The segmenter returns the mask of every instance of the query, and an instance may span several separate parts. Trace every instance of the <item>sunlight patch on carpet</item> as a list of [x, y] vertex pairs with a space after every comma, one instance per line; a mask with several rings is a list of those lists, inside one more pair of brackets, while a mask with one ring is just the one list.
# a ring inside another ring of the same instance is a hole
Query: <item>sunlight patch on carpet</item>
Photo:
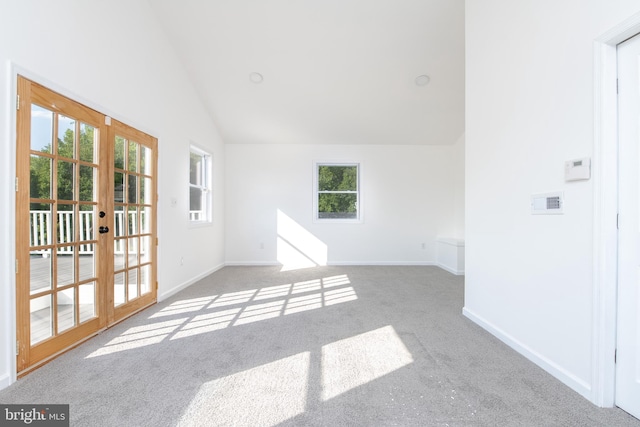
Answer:
[[155, 318], [199, 311], [215, 300], [219, 296], [215, 295], [211, 296], [181, 300], [174, 303], [153, 314], [150, 318]]
[[178, 424], [182, 426], [247, 426], [251, 425], [274, 426], [303, 413], [306, 407], [310, 358], [310, 352], [304, 352], [215, 380], [203, 384], [184, 412]]
[[[130, 328], [88, 356], [90, 358], [162, 343], [166, 339], [171, 340], [187, 338], [202, 334], [215, 332], [231, 327], [249, 324], [320, 309], [357, 300], [358, 296], [347, 275], [342, 274], [287, 284], [265, 287], [178, 300], [150, 315], [148, 319], [158, 320], [156, 322]], [[171, 319], [172, 315], [180, 318]]]
[[288, 315], [305, 311], [321, 308], [323, 304], [322, 299], [322, 292], [298, 297], [292, 297], [287, 301], [287, 305], [284, 312], [284, 315]]
[[273, 318], [280, 317], [286, 300], [278, 300], [273, 302], [251, 305], [245, 307], [234, 325], [241, 325], [260, 321]]
[[130, 328], [126, 331], [86, 357], [87, 358], [97, 357], [147, 346], [157, 344], [163, 341], [166, 337], [177, 329], [189, 319], [187, 318], [181, 318], [167, 321], [149, 324]]
[[240, 311], [240, 308], [235, 308], [196, 316], [181, 328], [170, 340], [184, 338], [196, 335], [215, 331], [227, 328]]
[[193, 318], [184, 324], [170, 339], [180, 339], [204, 333], [212, 332], [234, 326], [239, 326], [304, 312], [320, 309], [334, 305], [357, 300], [358, 296], [353, 286], [348, 286], [351, 282], [347, 275], [338, 275], [328, 277], [289, 284], [272, 286], [256, 289], [227, 293], [216, 296], [203, 306], [207, 299], [201, 298], [191, 300], [179, 301], [161, 310], [170, 313], [189, 307], [193, 307], [197, 304], [201, 304], [198, 313], [192, 313]]
[[412, 363], [414, 359], [393, 327], [389, 325], [382, 328], [331, 343], [322, 347], [322, 400], [326, 401], [378, 379]]

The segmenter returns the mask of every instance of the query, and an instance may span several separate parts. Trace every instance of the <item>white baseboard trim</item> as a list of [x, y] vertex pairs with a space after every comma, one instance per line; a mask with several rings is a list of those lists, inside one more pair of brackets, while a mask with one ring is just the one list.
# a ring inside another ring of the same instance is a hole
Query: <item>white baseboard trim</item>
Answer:
[[8, 374], [8, 373], [1, 376], [0, 377], [0, 390], [1, 390], [7, 387], [12, 384], [12, 380], [11, 375]]
[[437, 263], [436, 265], [441, 268], [455, 275], [463, 275], [465, 274], [464, 270], [456, 270], [450, 267], [440, 263]]
[[[433, 262], [424, 262], [406, 261], [402, 262], [394, 261], [389, 262], [383, 261], [379, 262], [357, 261], [340, 261], [336, 262], [328, 262], [326, 266], [436, 266], [437, 264]], [[259, 261], [229, 261], [225, 262], [225, 266], [282, 266], [282, 264], [277, 262]]]
[[353, 262], [331, 262], [327, 264], [330, 266], [433, 266], [437, 264], [430, 262], [416, 262], [412, 261], [400, 262], [396, 261], [392, 262], [370, 262], [357, 261]]
[[160, 302], [167, 299], [190, 286], [191, 285], [209, 275], [217, 271], [225, 266], [225, 264], [220, 264], [212, 268], [177, 286], [158, 295], [158, 302]]
[[463, 315], [471, 320], [532, 362], [546, 371], [560, 381], [584, 397], [588, 400], [592, 398], [592, 393], [590, 384], [574, 375], [547, 358], [538, 353], [492, 324], [465, 307], [463, 310]]
[[224, 266], [281, 266], [283, 265], [277, 262], [261, 261], [228, 261], [224, 263]]

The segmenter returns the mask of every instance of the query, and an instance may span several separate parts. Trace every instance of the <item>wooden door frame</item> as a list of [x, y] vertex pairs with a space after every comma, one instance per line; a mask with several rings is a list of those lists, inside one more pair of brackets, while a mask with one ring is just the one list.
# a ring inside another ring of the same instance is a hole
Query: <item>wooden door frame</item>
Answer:
[[[152, 149], [151, 174], [152, 179], [149, 197], [151, 201], [150, 204], [155, 215], [152, 219], [150, 229], [151, 238], [149, 249], [151, 253], [151, 264], [156, 266], [152, 271], [150, 279], [151, 291], [149, 295], [139, 295], [133, 303], [126, 303], [121, 306], [114, 307], [114, 287], [109, 288], [105, 300], [107, 307], [107, 324], [111, 326], [157, 302], [157, 199], [158, 146], [156, 138], [120, 121], [113, 119], [108, 128], [107, 138], [109, 142], [106, 148], [112, 147], [109, 143], [113, 142], [117, 136], [125, 137], [128, 141], [133, 141]], [[115, 202], [113, 196], [113, 179], [110, 177], [107, 199], [107, 208], [109, 212], [115, 213]], [[108, 155], [108, 161], [114, 164], [114, 151], [110, 149]], [[113, 259], [113, 243], [106, 254]], [[114, 270], [106, 272], [107, 277], [113, 277]], [[115, 230], [108, 234], [113, 242]]]
[[618, 116], [617, 97], [617, 45], [640, 32], [640, 13], [637, 13], [594, 40], [594, 118], [593, 189], [594, 193], [593, 260], [592, 380], [590, 401], [601, 407], [615, 407], [615, 356], [617, 332], [617, 254], [618, 174], [617, 155], [618, 139], [617, 120]]
[[[16, 316], [17, 356], [16, 367], [19, 375], [26, 373], [96, 334], [107, 326], [105, 298], [107, 285], [106, 263], [98, 261], [98, 268], [94, 272], [94, 278], [103, 278], [94, 282], [94, 303], [95, 317], [83, 322], [74, 313], [74, 327], [65, 331], [53, 333], [51, 337], [32, 346], [30, 330], [32, 326], [30, 315], [30, 302], [32, 297], [29, 289], [24, 283], [31, 284], [30, 251], [30, 227], [30, 220], [21, 215], [28, 211], [31, 197], [29, 184], [30, 180], [31, 134], [32, 122], [31, 105], [39, 105], [62, 116], [67, 116], [88, 124], [98, 131], [99, 141], [94, 141], [100, 151], [91, 163], [98, 166], [97, 173], [94, 177], [95, 190], [102, 190], [102, 195], [92, 201], [94, 212], [106, 209], [104, 196], [108, 194], [104, 187], [108, 180], [108, 163], [103, 161], [99, 165], [101, 153], [108, 151], [107, 142], [108, 131], [103, 114], [23, 76], [19, 76], [17, 80], [19, 97], [17, 103], [16, 175], [19, 179], [16, 189], [16, 288]], [[107, 259], [104, 254], [107, 242], [95, 232], [90, 240], [94, 246], [96, 260]], [[53, 327], [57, 324], [56, 288], [52, 287], [50, 291], [53, 298], [50, 303]], [[53, 159], [51, 175], [51, 189], [55, 187], [58, 177], [55, 172], [57, 151], [52, 150], [50, 155], [45, 156]], [[79, 302], [78, 295], [80, 284], [68, 289], [74, 289], [74, 312]], [[74, 211], [78, 212], [82, 203], [76, 194], [74, 199], [78, 198], [74, 205]], [[68, 160], [80, 166], [83, 162], [80, 157], [73, 156], [73, 160]], [[55, 220], [52, 216], [49, 230], [54, 230]], [[80, 182], [75, 182], [75, 191], [79, 190]], [[50, 143], [54, 143], [57, 136], [53, 134]], [[75, 223], [73, 228], [74, 234], [78, 232]], [[57, 202], [51, 205], [55, 212]], [[56, 263], [52, 264], [54, 276]], [[79, 244], [75, 235], [73, 241]], [[74, 283], [78, 280], [74, 273]], [[18, 207], [22, 211], [17, 215]]]
[[[121, 122], [124, 125], [153, 140], [152, 186], [149, 197], [153, 198], [152, 205], [154, 213], [154, 217], [151, 223], [152, 243], [152, 259], [149, 263], [153, 265], [150, 285], [152, 290], [153, 301], [142, 304], [138, 304], [117, 320], [109, 322], [109, 313], [107, 293], [108, 286], [102, 286], [102, 292], [106, 295], [100, 296], [100, 301], [96, 305], [96, 310], [105, 315], [100, 315], [100, 325], [96, 332], [41, 360], [18, 373], [19, 366], [18, 358], [13, 355], [18, 355], [17, 332], [19, 312], [16, 273], [12, 270], [8, 271], [9, 297], [5, 299], [7, 316], [10, 321], [6, 322], [8, 342], [5, 348], [9, 349], [7, 357], [10, 378], [0, 378], [0, 388], [7, 386], [16, 381], [18, 376], [38, 367], [62, 353], [80, 344], [106, 328], [114, 325], [134, 314], [157, 302], [157, 217], [158, 151], [157, 138], [153, 137], [148, 133]], [[95, 111], [106, 118], [105, 127], [100, 134], [100, 155], [105, 156], [111, 146], [109, 139], [111, 133], [109, 124], [110, 116], [100, 112], [103, 108], [91, 106], [91, 103], [50, 82], [43, 83], [43, 79], [14, 64], [10, 64], [11, 72], [11, 99], [17, 100], [20, 76], [85, 108]], [[7, 169], [11, 176], [18, 176], [17, 160], [19, 155], [25, 155], [25, 147], [19, 148], [18, 143], [18, 111], [10, 108], [9, 123], [11, 146], [9, 147], [11, 154], [7, 159], [10, 166]], [[14, 227], [7, 227], [10, 231], [7, 241], [9, 259], [17, 259], [17, 247], [18, 225], [16, 213], [16, 196], [8, 198], [10, 224]], [[102, 185], [99, 199], [109, 200], [108, 187]], [[99, 169], [101, 174], [108, 173], [110, 168], [103, 167]], [[29, 199], [29, 192], [22, 192], [21, 197]], [[107, 182], [112, 181], [112, 177], [102, 177]], [[107, 154], [106, 159], [112, 159], [112, 155]], [[99, 203], [96, 210], [103, 204]], [[31, 151], [27, 146], [26, 152]]]
[[[15, 270], [16, 248], [16, 201], [15, 192], [10, 186], [5, 194], [0, 190], [0, 196], [4, 196], [3, 201], [7, 209], [0, 214], [0, 223], [7, 232], [7, 237], [0, 245], [0, 256], [5, 259], [7, 268], [0, 269], [0, 277], [7, 287], [0, 296], [0, 329], [0, 335], [6, 338], [0, 347], [7, 350], [4, 355], [8, 376], [0, 376], [0, 389], [4, 388], [17, 381], [17, 361], [15, 356], [17, 352], [17, 344], [16, 333], [17, 329], [16, 312], [16, 279]], [[18, 89], [18, 76], [20, 75], [32, 81], [37, 82], [59, 93], [73, 98], [86, 105], [92, 107], [91, 103], [71, 93], [66, 89], [11, 60], [8, 64], [8, 87], [9, 103], [8, 114], [6, 118], [6, 128], [7, 144], [4, 151], [0, 151], [4, 155], [2, 161], [7, 174], [12, 179], [16, 178], [17, 122], [17, 112], [15, 105]]]

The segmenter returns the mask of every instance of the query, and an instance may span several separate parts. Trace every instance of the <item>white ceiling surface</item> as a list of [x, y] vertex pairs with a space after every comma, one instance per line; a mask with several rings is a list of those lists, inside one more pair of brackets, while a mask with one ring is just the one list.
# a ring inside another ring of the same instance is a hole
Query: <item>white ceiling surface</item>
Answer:
[[[454, 144], [464, 132], [464, 0], [148, 0], [190, 74], [194, 85], [227, 143], [377, 144]], [[424, 73], [432, 78], [428, 86], [417, 86], [414, 79]], [[249, 76], [253, 71], [262, 74], [265, 80], [259, 84], [251, 83]]]

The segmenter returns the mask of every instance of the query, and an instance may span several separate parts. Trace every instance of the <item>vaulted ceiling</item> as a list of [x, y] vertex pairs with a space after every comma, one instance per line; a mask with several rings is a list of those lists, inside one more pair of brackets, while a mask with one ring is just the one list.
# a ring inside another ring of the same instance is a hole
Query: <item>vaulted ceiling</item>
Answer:
[[[464, 133], [464, 0], [148, 0], [184, 64], [198, 93], [227, 143], [369, 144], [452, 144]], [[431, 79], [427, 85], [416, 85], [416, 77], [427, 74]]]

